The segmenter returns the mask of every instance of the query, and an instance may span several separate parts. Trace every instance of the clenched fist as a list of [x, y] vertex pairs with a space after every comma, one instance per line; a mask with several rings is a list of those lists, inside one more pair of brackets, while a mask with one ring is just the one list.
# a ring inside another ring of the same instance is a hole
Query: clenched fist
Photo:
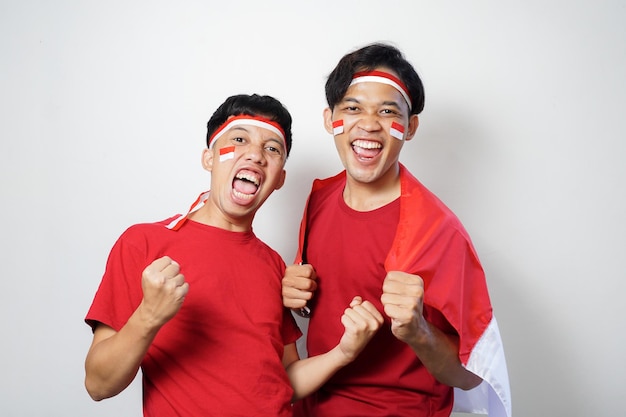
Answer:
[[389, 271], [383, 283], [383, 293], [381, 297], [381, 301], [383, 305], [385, 314], [391, 319], [392, 327], [391, 329], [394, 336], [400, 340], [408, 343], [410, 339], [416, 336], [420, 327], [424, 325], [423, 308], [424, 284], [420, 276], [397, 271]]
[[291, 265], [286, 268], [285, 275], [282, 280], [282, 287], [283, 305], [288, 308], [304, 308], [312, 298], [317, 286], [316, 280], [317, 278], [315, 270], [309, 263], [302, 265]]
[[189, 289], [189, 284], [185, 282], [185, 278], [180, 272], [180, 266], [167, 255], [152, 262], [142, 273], [142, 282], [143, 298], [141, 306], [144, 316], [152, 326], [157, 328], [162, 326], [173, 317], [179, 310]]
[[345, 329], [339, 345], [342, 352], [349, 362], [354, 360], [364, 348], [382, 325], [384, 320], [382, 315], [370, 301], [365, 301], [359, 296], [355, 296], [351, 302], [349, 308], [346, 308], [342, 317], [341, 321]]

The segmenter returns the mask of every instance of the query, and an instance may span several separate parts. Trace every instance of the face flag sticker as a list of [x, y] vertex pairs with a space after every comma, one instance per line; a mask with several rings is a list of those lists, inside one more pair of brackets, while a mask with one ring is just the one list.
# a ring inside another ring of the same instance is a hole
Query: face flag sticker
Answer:
[[396, 122], [392, 122], [390, 130], [390, 134], [391, 136], [397, 138], [395, 139], [403, 140], [404, 134], [404, 126]]
[[337, 121], [333, 121], [332, 125], [333, 129], [333, 135], [338, 135], [344, 132], [344, 121], [342, 120], [335, 120]]
[[235, 155], [235, 146], [226, 146], [228, 147], [224, 147], [219, 150], [219, 161], [222, 162], [227, 161], [225, 160], [233, 159]]

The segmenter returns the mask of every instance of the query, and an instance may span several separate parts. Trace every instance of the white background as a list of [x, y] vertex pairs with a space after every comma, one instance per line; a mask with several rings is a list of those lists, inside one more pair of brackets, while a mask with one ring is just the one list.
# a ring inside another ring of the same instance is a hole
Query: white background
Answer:
[[527, 1], [523, 2], [467, 1], [284, 1], [137, 1], [1, 0], [0, 5], [0, 163], [2, 206], [0, 316], [0, 416], [138, 416], [142, 412], [138, 381], [118, 397], [97, 403], [90, 400], [83, 386], [83, 362], [92, 336], [83, 319], [98, 285], [110, 247], [125, 228], [133, 223], [159, 220], [185, 209], [209, 181], [200, 164], [206, 122], [215, 108], [230, 94], [257, 92], [274, 95], [286, 104], [294, 118], [294, 144], [285, 187], [272, 196], [257, 218], [255, 231], [290, 262], [295, 252], [297, 226], [312, 178], [332, 175], [341, 168], [330, 137], [322, 128], [324, 80], [342, 54], [373, 41], [389, 41], [401, 48], [423, 77], [427, 102], [417, 137], [404, 147], [402, 161], [458, 214], [472, 237], [485, 269], [507, 356], [515, 416], [620, 416], [626, 382], [624, 315], [626, 232], [625, 166], [626, 150], [626, 5], [619, 1]]

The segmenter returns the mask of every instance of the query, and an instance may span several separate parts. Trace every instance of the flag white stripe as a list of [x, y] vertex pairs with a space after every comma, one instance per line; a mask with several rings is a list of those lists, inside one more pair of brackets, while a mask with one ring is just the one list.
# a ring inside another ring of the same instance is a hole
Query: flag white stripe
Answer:
[[403, 132], [395, 128], [391, 127], [390, 130], [390, 134], [391, 136], [397, 138], [395, 139], [403, 140]]
[[483, 382], [473, 390], [465, 391], [455, 388], [454, 399], [454, 411], [459, 412], [485, 414], [491, 417], [511, 417], [512, 410], [511, 403], [511, 397], [508, 374], [502, 343], [496, 320], [494, 316], [473, 349], [465, 368], [484, 379]]
[[232, 151], [227, 153], [219, 155], [219, 161], [222, 162], [223, 162], [227, 160], [235, 158], [234, 157], [235, 153], [236, 152]]

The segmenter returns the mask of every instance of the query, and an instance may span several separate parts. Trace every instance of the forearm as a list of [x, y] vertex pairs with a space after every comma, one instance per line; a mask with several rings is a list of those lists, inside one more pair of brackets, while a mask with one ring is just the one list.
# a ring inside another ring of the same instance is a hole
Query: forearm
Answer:
[[106, 326], [100, 325], [96, 331], [92, 345], [88, 353], [85, 363], [85, 369], [86, 373], [85, 382], [86, 389], [92, 398], [97, 401], [114, 396], [124, 390], [134, 379], [145, 355], [157, 332], [154, 328], [147, 327], [138, 309], [129, 319], [126, 325], [118, 332]]
[[316, 391], [340, 369], [353, 361], [365, 347], [378, 330], [384, 321], [382, 314], [377, 310], [371, 302], [365, 301], [359, 296], [355, 296], [351, 301], [349, 307], [345, 309], [340, 319], [345, 330], [337, 346], [326, 353], [305, 359], [299, 361], [295, 344], [291, 344], [285, 347], [285, 351], [283, 355], [283, 363], [288, 374], [294, 393], [292, 400], [296, 401], [309, 395]]
[[463, 367], [458, 356], [458, 344], [454, 338], [446, 334], [431, 324], [424, 320], [417, 335], [411, 340], [408, 343], [424, 365], [433, 376], [440, 382], [447, 385], [460, 388], [464, 390], [468, 390], [475, 387], [481, 383], [482, 379]]
[[286, 369], [289, 378], [294, 391], [292, 402], [295, 402], [311, 394], [316, 391], [336, 373], [337, 371], [351, 362], [341, 350], [338, 345], [327, 353], [308, 358], [295, 361], [290, 364]]

